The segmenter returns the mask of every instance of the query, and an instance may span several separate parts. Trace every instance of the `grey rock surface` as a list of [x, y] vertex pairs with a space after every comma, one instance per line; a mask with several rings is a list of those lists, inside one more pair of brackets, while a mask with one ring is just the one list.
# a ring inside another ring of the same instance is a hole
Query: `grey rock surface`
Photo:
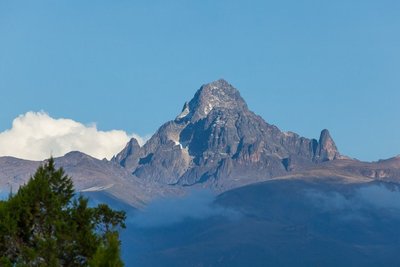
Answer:
[[239, 179], [245, 184], [251, 178], [251, 182], [268, 178], [284, 175], [288, 172], [294, 170], [299, 166], [337, 159], [340, 155], [334, 143], [327, 130], [322, 131], [320, 140], [304, 138], [294, 133], [286, 133], [279, 130], [276, 126], [269, 124], [249, 110], [239, 91], [223, 79], [202, 86], [191, 100], [185, 104], [181, 113], [175, 119], [164, 124], [142, 148], [130, 149], [130, 144], [113, 159], [138, 177], [147, 180], [155, 181], [163, 184], [188, 186], [200, 183], [205, 183], [209, 186], [222, 189], [229, 188]]

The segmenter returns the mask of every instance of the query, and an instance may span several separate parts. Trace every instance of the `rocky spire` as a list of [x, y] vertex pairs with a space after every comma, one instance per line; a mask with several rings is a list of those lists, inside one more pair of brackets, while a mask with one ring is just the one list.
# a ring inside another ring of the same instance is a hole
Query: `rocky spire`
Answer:
[[122, 166], [125, 167], [129, 166], [130, 164], [126, 162], [128, 158], [131, 162], [135, 162], [140, 150], [140, 146], [138, 142], [135, 138], [131, 138], [129, 142], [128, 142], [123, 150], [111, 159], [111, 161], [116, 162]]
[[333, 140], [328, 130], [324, 129], [321, 133], [319, 139], [317, 151], [316, 160], [320, 162], [332, 160], [336, 159], [340, 157], [340, 153], [339, 153], [334, 141]]

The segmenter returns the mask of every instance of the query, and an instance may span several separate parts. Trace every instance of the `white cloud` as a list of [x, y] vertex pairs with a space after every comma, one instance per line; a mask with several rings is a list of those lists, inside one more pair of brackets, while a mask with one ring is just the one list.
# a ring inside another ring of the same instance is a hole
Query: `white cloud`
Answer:
[[62, 156], [71, 151], [80, 151], [99, 159], [110, 158], [122, 150], [131, 137], [135, 137], [142, 146], [145, 140], [136, 134], [129, 135], [125, 132], [120, 130], [99, 131], [94, 124], [90, 125], [85, 125], [70, 119], [61, 118], [57, 119], [50, 117], [46, 112], [28, 112], [13, 119], [12, 128], [0, 133], [0, 156], [10, 156], [32, 160], [42, 160], [47, 158], [51, 155], [55, 157]]

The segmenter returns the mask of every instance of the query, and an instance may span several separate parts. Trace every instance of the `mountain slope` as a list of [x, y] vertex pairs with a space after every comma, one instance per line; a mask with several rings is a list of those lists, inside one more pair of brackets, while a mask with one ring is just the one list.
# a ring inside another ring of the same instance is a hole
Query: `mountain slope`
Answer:
[[[151, 199], [167, 194], [175, 194], [176, 189], [170, 188], [164, 188], [158, 185], [150, 183], [145, 183], [120, 166], [111, 162], [104, 160], [99, 160], [80, 152], [71, 152], [62, 157], [55, 158], [56, 166], [63, 167], [67, 174], [72, 177], [76, 190], [80, 192], [105, 192], [124, 202], [137, 207], [141, 207]], [[15, 191], [31, 177], [42, 162], [25, 160], [9, 157], [0, 157], [0, 192], [2, 196], [6, 196], [11, 190]]]

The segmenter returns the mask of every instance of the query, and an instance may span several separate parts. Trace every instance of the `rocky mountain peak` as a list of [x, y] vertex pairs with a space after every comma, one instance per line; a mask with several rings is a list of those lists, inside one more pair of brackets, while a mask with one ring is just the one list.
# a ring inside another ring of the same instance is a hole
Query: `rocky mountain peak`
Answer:
[[340, 153], [339, 153], [335, 143], [328, 130], [326, 129], [325, 129], [321, 131], [320, 138], [318, 144], [318, 161], [327, 161], [339, 158], [340, 157]]
[[135, 138], [131, 138], [129, 142], [126, 145], [123, 150], [111, 159], [112, 162], [118, 162], [121, 166], [125, 167], [127, 164], [127, 159], [129, 155], [132, 159], [133, 156], [135, 161], [138, 154], [140, 150], [140, 146], [138, 142]]
[[186, 103], [180, 115], [178, 115], [177, 120], [183, 120], [187, 121], [189, 120], [193, 122], [205, 118], [212, 110], [217, 108], [232, 109], [236, 109], [247, 110], [247, 106], [244, 100], [240, 95], [239, 91], [226, 81], [224, 79], [220, 79], [213, 82], [203, 85], [196, 93], [192, 100], [188, 103]]
[[238, 90], [225, 80], [221, 79], [204, 85], [197, 91], [192, 99], [184, 105], [181, 113], [174, 120], [163, 124], [147, 143], [143, 147], [139, 147], [134, 140], [128, 144], [126, 148], [113, 159], [138, 178], [167, 185], [183, 185], [187, 186], [203, 183], [209, 183], [218, 188], [223, 188], [268, 178], [280, 176], [303, 166], [309, 166], [316, 163], [337, 159], [340, 155], [328, 131], [322, 131], [320, 140], [304, 138], [294, 133], [283, 133], [275, 126], [269, 124], [259, 116], [250, 111]]

